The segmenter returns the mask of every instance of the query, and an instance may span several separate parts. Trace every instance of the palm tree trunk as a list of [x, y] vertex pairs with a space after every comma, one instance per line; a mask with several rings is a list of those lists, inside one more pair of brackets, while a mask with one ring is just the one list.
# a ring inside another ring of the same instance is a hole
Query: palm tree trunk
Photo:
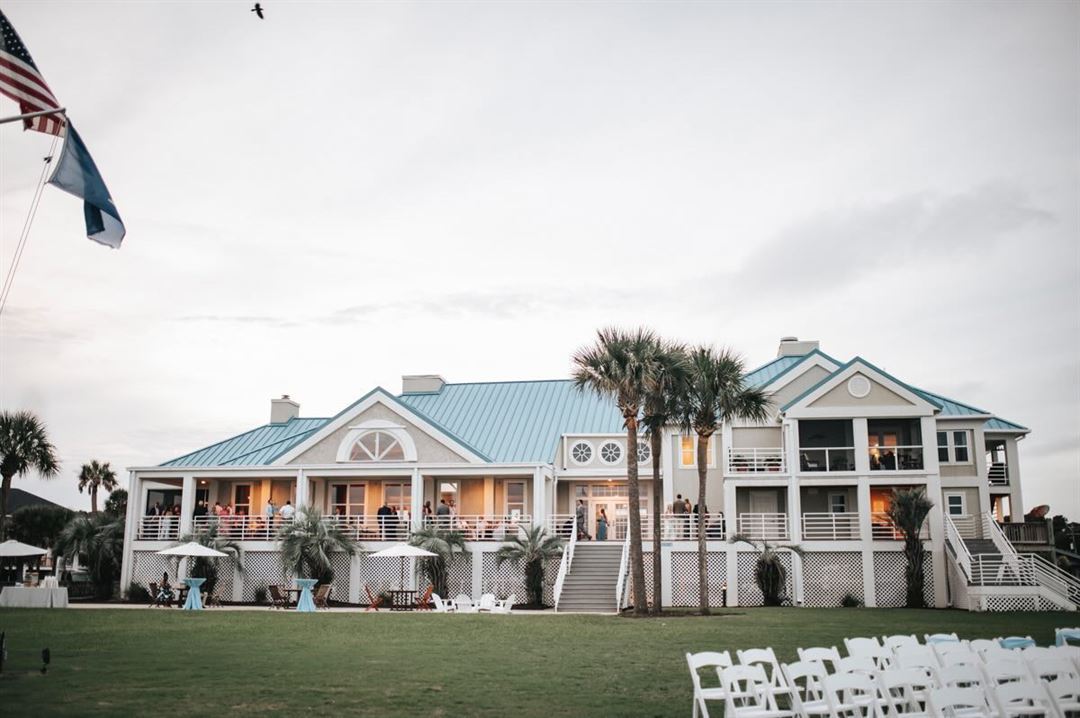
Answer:
[[706, 434], [698, 434], [697, 465], [699, 483], [697, 509], [697, 522], [698, 564], [700, 599], [700, 613], [708, 616], [710, 612], [708, 591], [706, 533], [705, 518], [708, 460], [707, 461], [710, 435]]
[[626, 447], [630, 544], [629, 554], [633, 589], [633, 597], [635, 614], [647, 614], [648, 610], [646, 588], [645, 590], [640, 509], [640, 493], [637, 456], [637, 446], [638, 436], [636, 415], [625, 417], [627, 436]]
[[4, 530], [7, 516], [8, 498], [11, 485], [12, 475], [8, 474], [4, 474], [0, 483], [0, 540], [3, 540], [5, 536]]
[[655, 616], [662, 612], [662, 589], [661, 546], [662, 531], [660, 506], [663, 506], [663, 490], [660, 473], [660, 467], [662, 444], [662, 431], [655, 430], [650, 434], [652, 465], [652, 506], [653, 510], [652, 523], [653, 531], [652, 548], [652, 577], [653, 599], [652, 612]]
[[94, 514], [98, 513], [97, 504], [97, 486], [92, 484], [89, 490], [91, 500], [92, 512]]

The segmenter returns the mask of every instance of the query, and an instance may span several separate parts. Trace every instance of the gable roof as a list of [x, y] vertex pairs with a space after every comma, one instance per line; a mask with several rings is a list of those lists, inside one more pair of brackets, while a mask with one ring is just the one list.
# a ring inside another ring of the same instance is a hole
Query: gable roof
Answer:
[[744, 381], [748, 387], [755, 388], [765, 387], [790, 372], [813, 356], [819, 356], [837, 366], [842, 363], [818, 349], [814, 349], [803, 355], [781, 356], [747, 373], [744, 377]]
[[310, 436], [328, 422], [329, 418], [293, 418], [286, 422], [266, 424], [217, 443], [165, 462], [161, 466], [174, 467], [217, 466], [250, 466], [265, 465], [278, 455], [289, 450]]
[[870, 370], [893, 382], [897, 385], [924, 400], [933, 407], [940, 409], [942, 404], [930, 395], [902, 381], [862, 358], [857, 356], [841, 365], [834, 371], [829, 374], [781, 407], [781, 411], [786, 411], [830, 382], [856, 364], [861, 364]]
[[403, 394], [399, 399], [486, 455], [494, 462], [553, 462], [559, 440], [563, 433], [615, 433], [623, 430], [623, 420], [614, 403], [593, 393], [581, 391], [569, 380], [548, 380], [445, 384], [439, 392]]

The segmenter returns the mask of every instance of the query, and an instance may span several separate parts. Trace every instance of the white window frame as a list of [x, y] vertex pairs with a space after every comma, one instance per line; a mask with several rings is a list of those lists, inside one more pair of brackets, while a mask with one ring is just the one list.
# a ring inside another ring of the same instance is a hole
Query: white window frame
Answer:
[[[567, 452], [568, 462], [578, 466], [585, 466], [593, 462], [597, 457], [597, 449], [591, 441], [584, 439], [576, 439], [568, 443]], [[574, 447], [582, 443], [590, 448], [590, 458], [586, 461], [579, 461], [574, 457], [573, 452]]]
[[[341, 505], [334, 501], [335, 488], [339, 486], [346, 486], [346, 499], [343, 505], [344, 509], [343, 516], [365, 516], [369, 500], [369, 482], [365, 481], [333, 481], [328, 484], [327, 499], [327, 507], [328, 515], [333, 516], [334, 506]], [[349, 500], [349, 489], [353, 486], [364, 486], [364, 500], [362, 505], [363, 509], [361, 513], [357, 514], [350, 513], [352, 504]]]
[[[947, 461], [941, 461], [939, 456], [939, 463], [950, 465], [972, 465], [974, 461], [973, 454], [973, 432], [969, 429], [944, 429], [938, 428], [935, 434], [935, 440], [934, 449], [937, 451], [942, 448], [946, 448], [947, 454]], [[963, 433], [966, 437], [967, 444], [960, 447], [967, 449], [968, 457], [967, 461], [956, 461], [956, 449], [958, 445], [955, 442], [955, 433]], [[940, 436], [943, 432], [946, 436], [946, 445], [940, 444]]]
[[[596, 457], [604, 464], [610, 466], [618, 465], [624, 462], [626, 450], [625, 443], [615, 439], [607, 439], [600, 442], [596, 452]], [[609, 444], [614, 444], [618, 449], [619, 453], [617, 458], [613, 461], [609, 461], [603, 457], [603, 448]], [[635, 447], [635, 455], [636, 453], [636, 445]], [[636, 454], [634, 458], [636, 459]]]
[[[968, 516], [966, 502], [966, 494], [959, 492], [949, 492], [944, 494], [945, 502], [945, 509], [948, 516]], [[953, 497], [958, 497], [960, 500], [960, 513], [953, 513], [950, 501]]]
[[[846, 492], [830, 492], [828, 495], [828, 506], [830, 514], [837, 513], [848, 513], [848, 498]], [[834, 498], [840, 498], [843, 502], [843, 511], [835, 511], [833, 503]]]
[[[679, 447], [678, 446], [679, 462], [680, 468], [696, 468], [696, 461], [698, 445], [698, 436], [695, 434], [691, 435], [678, 435]], [[709, 439], [709, 454], [707, 466], [706, 468], [711, 469], [716, 468], [716, 448], [718, 437], [716, 433]], [[689, 464], [684, 463], [683, 458], [683, 438], [693, 438], [693, 451], [694, 461]]]
[[[388, 421], [380, 420], [371, 420], [357, 425], [351, 426], [339, 446], [335, 461], [342, 463], [392, 463], [413, 462], [417, 461], [417, 452], [415, 443], [404, 426], [398, 425]], [[398, 442], [402, 449], [403, 459], [385, 459], [373, 461], [367, 458], [357, 460], [351, 458], [352, 449], [357, 442], [366, 435], [378, 431], [388, 434]]]
[[648, 455], [644, 460], [638, 459], [638, 465], [645, 465], [651, 463], [652, 455], [652, 448], [651, 441], [645, 437], [645, 439], [639, 438], [638, 441], [638, 445], [636, 455], [640, 455], [640, 448], [643, 444]]
[[509, 485], [520, 485], [522, 489], [521, 516], [529, 515], [528, 506], [528, 486], [526, 481], [522, 480], [508, 480], [504, 482], [503, 499], [503, 514], [509, 516], [511, 513], [509, 498]]
[[233, 508], [233, 513], [236, 514], [238, 505], [236, 502], [236, 490], [242, 487], [247, 487], [248, 491], [248, 502], [245, 506], [247, 507], [247, 515], [252, 515], [254, 488], [253, 482], [233, 482], [230, 494], [230, 503]]

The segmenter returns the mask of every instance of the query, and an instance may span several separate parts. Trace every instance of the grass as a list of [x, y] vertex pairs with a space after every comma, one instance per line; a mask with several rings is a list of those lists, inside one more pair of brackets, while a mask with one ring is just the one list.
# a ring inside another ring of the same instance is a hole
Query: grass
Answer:
[[[0, 714], [45, 716], [180, 715], [260, 715], [289, 712], [331, 715], [514, 716], [640, 715], [645, 716], [686, 716], [690, 710], [690, 684], [683, 655], [687, 651], [773, 646], [782, 660], [794, 660], [797, 646], [841, 645], [844, 636], [955, 631], [965, 638], [1031, 634], [1041, 645], [1052, 641], [1054, 627], [1076, 624], [1076, 614], [1046, 613], [978, 614], [944, 610], [759, 608], [726, 610], [712, 617], [681, 616], [659, 619], [593, 616], [471, 616], [400, 614], [247, 612], [155, 610], [0, 610], [0, 630], [7, 631], [9, 659], [0, 678]], [[40, 649], [49, 646], [52, 659], [47, 675], [40, 674]]]

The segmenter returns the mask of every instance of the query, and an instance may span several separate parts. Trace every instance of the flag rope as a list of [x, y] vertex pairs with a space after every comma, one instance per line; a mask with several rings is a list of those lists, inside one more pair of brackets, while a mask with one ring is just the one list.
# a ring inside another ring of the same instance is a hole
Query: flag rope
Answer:
[[33, 223], [46, 183], [46, 176], [54, 155], [59, 136], [54, 134], [49, 153], [43, 160], [42, 170], [36, 188], [17, 246], [0, 292], [0, 314], [2, 314], [7, 302], [20, 261], [28, 240]]

